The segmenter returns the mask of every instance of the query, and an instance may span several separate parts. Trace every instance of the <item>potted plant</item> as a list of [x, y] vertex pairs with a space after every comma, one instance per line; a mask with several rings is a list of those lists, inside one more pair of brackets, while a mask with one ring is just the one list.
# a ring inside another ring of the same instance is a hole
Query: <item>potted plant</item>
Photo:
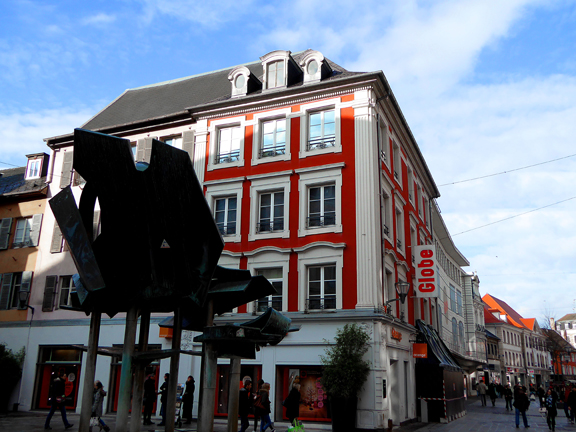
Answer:
[[320, 356], [323, 367], [321, 382], [330, 402], [333, 432], [343, 431], [349, 432], [355, 429], [356, 425], [357, 396], [364, 384], [370, 372], [370, 363], [362, 358], [368, 350], [370, 337], [364, 329], [356, 324], [347, 324], [342, 328], [338, 329], [335, 338], [335, 344], [325, 350], [325, 356]]

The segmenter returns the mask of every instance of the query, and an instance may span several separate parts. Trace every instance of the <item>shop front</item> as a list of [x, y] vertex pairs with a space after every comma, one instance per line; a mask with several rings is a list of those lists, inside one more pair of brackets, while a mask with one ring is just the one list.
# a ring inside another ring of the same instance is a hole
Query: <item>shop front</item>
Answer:
[[39, 349], [39, 359], [36, 372], [36, 376], [34, 388], [34, 408], [39, 409], [51, 409], [51, 404], [50, 399], [53, 380], [62, 373], [66, 373], [65, 390], [65, 405], [67, 409], [75, 410], [78, 402], [78, 386], [80, 375], [82, 360], [82, 351], [68, 346], [41, 346]]

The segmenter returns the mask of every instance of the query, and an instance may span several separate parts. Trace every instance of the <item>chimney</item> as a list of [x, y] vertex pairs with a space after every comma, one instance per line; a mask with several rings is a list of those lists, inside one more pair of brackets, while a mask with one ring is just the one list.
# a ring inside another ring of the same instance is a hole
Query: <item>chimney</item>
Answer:
[[556, 328], [555, 319], [552, 317], [549, 318], [550, 323], [550, 327], [552, 330], [556, 330]]

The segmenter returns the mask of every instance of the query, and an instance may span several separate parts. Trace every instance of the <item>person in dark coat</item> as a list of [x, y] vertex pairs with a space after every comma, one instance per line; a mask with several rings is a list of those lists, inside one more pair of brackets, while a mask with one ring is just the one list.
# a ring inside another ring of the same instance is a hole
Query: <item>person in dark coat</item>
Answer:
[[567, 398], [566, 403], [568, 405], [568, 409], [570, 414], [570, 421], [573, 425], [574, 424], [576, 411], [576, 387], [573, 386]]
[[530, 401], [526, 393], [525, 387], [518, 390], [518, 396], [515, 398], [513, 406], [516, 408], [516, 412], [515, 419], [516, 427], [519, 428], [519, 417], [521, 412], [522, 414], [523, 421], [525, 428], [530, 428], [526, 415], [526, 411], [529, 409]]
[[545, 397], [543, 402], [547, 412], [546, 420], [550, 430], [555, 431], [555, 419], [557, 415], [557, 405], [558, 395], [551, 389], [549, 389]]
[[184, 393], [182, 397], [183, 405], [183, 416], [186, 420], [183, 424], [190, 424], [192, 420], [192, 412], [194, 395], [195, 387], [195, 381], [193, 377], [189, 376], [185, 384], [185, 388]]
[[[259, 379], [256, 387], [252, 389], [253, 396], [254, 395], [256, 395], [262, 387], [264, 383], [265, 383], [263, 379]], [[258, 431], [258, 422], [260, 419], [259, 415], [255, 412], [257, 411], [255, 409], [253, 413], [254, 415], [254, 432]]]
[[251, 391], [252, 387], [252, 381], [248, 379], [243, 379], [243, 388], [239, 392], [239, 400], [238, 413], [240, 417], [241, 421], [241, 425], [240, 432], [244, 432], [248, 429], [249, 425], [248, 416], [252, 408], [252, 402], [253, 396]]
[[509, 384], [505, 387], [504, 392], [504, 396], [506, 403], [506, 408], [507, 412], [508, 410], [512, 411], [513, 409], [512, 402], [513, 398], [513, 394], [512, 389], [511, 389]]
[[110, 432], [110, 429], [101, 418], [103, 414], [103, 400], [107, 393], [104, 389], [101, 381], [97, 380], [94, 384], [92, 412], [91, 417], [97, 417], [102, 429], [106, 432]]
[[67, 379], [67, 376], [65, 372], [61, 372], [54, 380], [52, 384], [51, 391], [51, 409], [46, 419], [44, 429], [48, 430], [52, 429], [50, 425], [50, 421], [56, 410], [59, 409], [61, 413], [63, 422], [66, 430], [74, 426], [69, 423], [66, 416], [65, 401], [66, 397], [65, 392], [65, 383]]
[[160, 388], [161, 404], [161, 409], [160, 413], [162, 418], [162, 422], [158, 424], [161, 426], [165, 425], [166, 421], [166, 408], [168, 391], [169, 373], [164, 374], [164, 382], [161, 386]]
[[275, 432], [270, 416], [271, 409], [270, 408], [271, 403], [269, 398], [270, 384], [265, 382], [259, 392], [259, 397], [263, 408], [259, 408], [255, 407], [255, 410], [261, 419], [260, 431], [263, 432], [270, 426], [271, 432]]
[[497, 397], [496, 392], [496, 385], [492, 381], [488, 386], [488, 394], [491, 400], [493, 406], [495, 406], [495, 402]]
[[543, 407], [544, 405], [544, 398], [546, 395], [546, 393], [543, 387], [541, 386], [540, 386], [537, 391], [538, 399], [539, 397], [540, 407]]
[[154, 404], [157, 399], [156, 387], [154, 378], [153, 374], [149, 374], [144, 384], [143, 405], [144, 405], [143, 422], [144, 425], [151, 425], [155, 424], [151, 421], [151, 417]]
[[294, 420], [299, 416], [300, 400], [300, 384], [294, 384], [291, 389], [287, 397], [284, 402], [284, 405], [286, 409], [286, 414], [291, 424], [294, 424]]

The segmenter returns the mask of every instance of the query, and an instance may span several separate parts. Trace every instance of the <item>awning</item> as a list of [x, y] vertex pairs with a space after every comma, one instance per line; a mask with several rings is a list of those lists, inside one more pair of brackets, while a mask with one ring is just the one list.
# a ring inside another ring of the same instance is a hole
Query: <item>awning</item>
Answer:
[[417, 362], [437, 362], [441, 367], [463, 372], [462, 369], [456, 360], [452, 355], [434, 328], [426, 324], [420, 320], [416, 320], [416, 326], [420, 331], [418, 336], [422, 337], [429, 347], [429, 354], [427, 359], [418, 359]]

